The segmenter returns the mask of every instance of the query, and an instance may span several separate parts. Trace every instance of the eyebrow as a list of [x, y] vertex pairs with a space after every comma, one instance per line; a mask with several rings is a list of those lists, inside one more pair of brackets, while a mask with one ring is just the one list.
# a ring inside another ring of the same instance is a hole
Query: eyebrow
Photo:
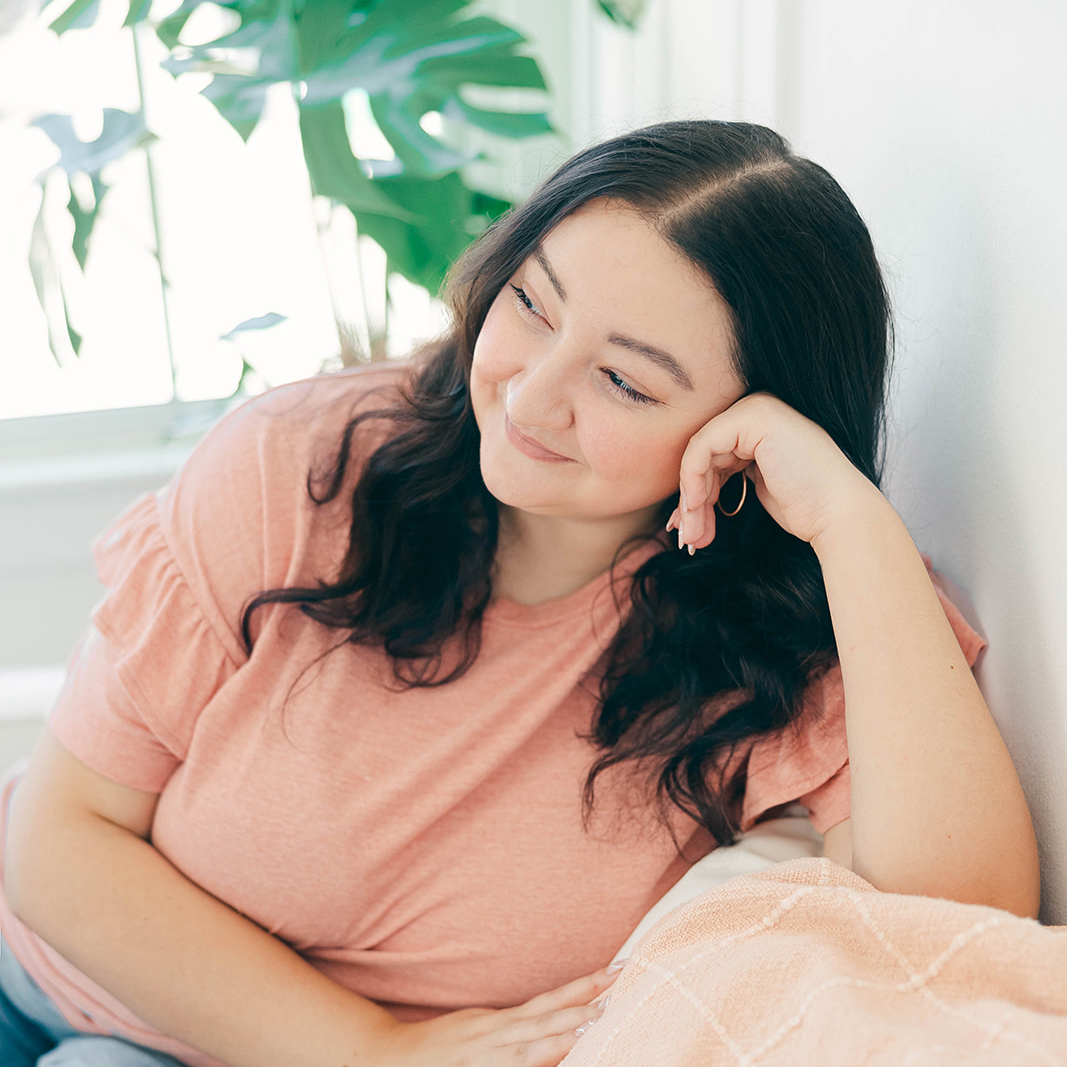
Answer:
[[[622, 347], [641, 355], [657, 366], [669, 373], [679, 386], [689, 391], [693, 391], [695, 387], [690, 377], [678, 361], [665, 350], [618, 333], [612, 333], [608, 338], [609, 343]], [[548, 260], [540, 244], [533, 251], [533, 255], [544, 272], [562, 302], [567, 302], [566, 291]]]

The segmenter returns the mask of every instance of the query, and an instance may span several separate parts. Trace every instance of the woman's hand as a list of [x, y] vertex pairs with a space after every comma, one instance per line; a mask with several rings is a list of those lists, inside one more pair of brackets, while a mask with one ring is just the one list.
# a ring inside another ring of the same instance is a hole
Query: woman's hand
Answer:
[[779, 525], [794, 536], [813, 544], [858, 507], [888, 507], [879, 490], [851, 464], [826, 431], [772, 395], [760, 393], [745, 396], [694, 433], [682, 457], [680, 472], [680, 508], [673, 513], [667, 529], [678, 528], [680, 542], [692, 550], [708, 546], [715, 536], [716, 518], [714, 508], [724, 483], [737, 472], [745, 472], [765, 509]]
[[521, 1064], [525, 1067], [554, 1067], [567, 1055], [579, 1037], [576, 1031], [599, 1018], [601, 1008], [594, 1004], [614, 982], [620, 968], [616, 963], [611, 971], [606, 968], [535, 997], [521, 1005], [506, 1009], [464, 1009], [422, 1022], [397, 1024], [386, 1037], [386, 1044], [371, 1060], [381, 1067], [497, 1067], [505, 1063]]

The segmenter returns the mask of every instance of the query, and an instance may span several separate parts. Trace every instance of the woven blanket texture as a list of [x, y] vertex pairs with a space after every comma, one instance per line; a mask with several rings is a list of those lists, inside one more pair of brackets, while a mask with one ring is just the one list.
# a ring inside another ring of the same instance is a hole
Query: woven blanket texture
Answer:
[[1047, 927], [1001, 910], [931, 898], [882, 893], [853, 873], [824, 859], [806, 858], [773, 865], [753, 875], [735, 878], [668, 914], [639, 942], [613, 989], [606, 1011], [563, 1062], [564, 1067], [927, 1067], [963, 1064], [980, 1067], [1067, 1065], [1067, 927]]

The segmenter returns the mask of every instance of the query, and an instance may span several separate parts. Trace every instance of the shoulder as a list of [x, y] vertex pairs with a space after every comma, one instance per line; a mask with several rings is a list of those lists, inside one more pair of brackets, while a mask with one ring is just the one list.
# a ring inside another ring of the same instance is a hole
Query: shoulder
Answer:
[[232, 409], [204, 436], [183, 472], [187, 480], [201, 474], [214, 481], [242, 471], [242, 463], [258, 467], [267, 461], [270, 470], [306, 466], [316, 459], [324, 445], [335, 447], [348, 422], [362, 412], [395, 407], [402, 388], [410, 376], [410, 363], [366, 366], [336, 373], [326, 374], [276, 387], [243, 402]]
[[[318, 377], [277, 387], [246, 401], [227, 413], [203, 438], [172, 480], [155, 494], [161, 535], [183, 576], [201, 603], [216, 604], [229, 629], [236, 630], [244, 602], [262, 590], [320, 577], [312, 572], [327, 565], [337, 547], [344, 551], [345, 503], [340, 497], [334, 507], [317, 509], [308, 492], [308, 475], [331, 465], [340, 448], [347, 423], [361, 412], [394, 407], [410, 368], [388, 364]], [[377, 421], [367, 432], [372, 437], [387, 433]], [[360, 438], [364, 455], [370, 449], [372, 440]]]
[[375, 366], [321, 376], [279, 386], [238, 404], [220, 419], [204, 436], [171, 483], [157, 495], [174, 534], [189, 533], [208, 516], [261, 522], [268, 512], [286, 511], [305, 499], [308, 474], [336, 455], [347, 423], [362, 412], [395, 407], [410, 370], [407, 365]]

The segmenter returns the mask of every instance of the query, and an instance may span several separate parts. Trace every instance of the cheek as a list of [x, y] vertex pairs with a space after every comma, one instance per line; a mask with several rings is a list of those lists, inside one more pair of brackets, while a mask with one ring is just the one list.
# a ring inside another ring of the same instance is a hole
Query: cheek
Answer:
[[662, 500], [677, 490], [681, 458], [690, 437], [676, 434], [656, 433], [636, 434], [631, 427], [602, 428], [583, 445], [583, 452], [590, 467], [600, 472], [602, 476], [627, 487], [649, 501]]
[[476, 339], [472, 364], [472, 377], [484, 383], [494, 383], [507, 380], [518, 370], [519, 341], [509, 320], [509, 309], [500, 293], [490, 308]]

